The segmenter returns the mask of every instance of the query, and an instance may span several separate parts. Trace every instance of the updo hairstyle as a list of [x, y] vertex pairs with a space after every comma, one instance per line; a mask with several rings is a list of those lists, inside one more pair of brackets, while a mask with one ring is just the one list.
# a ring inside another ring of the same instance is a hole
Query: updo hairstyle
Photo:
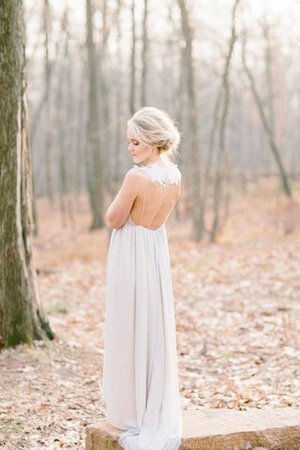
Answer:
[[134, 135], [141, 143], [148, 145], [156, 145], [160, 155], [170, 156], [176, 153], [176, 150], [180, 142], [180, 134], [171, 117], [165, 112], [154, 107], [148, 107], [150, 106], [139, 109], [128, 121], [128, 131]]

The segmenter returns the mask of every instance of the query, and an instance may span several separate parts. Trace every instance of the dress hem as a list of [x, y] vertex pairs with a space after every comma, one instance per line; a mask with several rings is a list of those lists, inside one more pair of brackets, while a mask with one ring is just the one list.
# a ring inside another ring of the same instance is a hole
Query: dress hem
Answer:
[[114, 423], [106, 416], [105, 418], [107, 421], [108, 422], [115, 427], [123, 431], [127, 431], [127, 428], [123, 428], [119, 425], [117, 425]]

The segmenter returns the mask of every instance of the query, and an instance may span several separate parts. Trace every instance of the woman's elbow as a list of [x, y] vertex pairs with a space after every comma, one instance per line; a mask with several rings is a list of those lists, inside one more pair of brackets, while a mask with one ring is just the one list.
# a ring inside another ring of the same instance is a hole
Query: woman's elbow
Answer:
[[106, 220], [108, 224], [111, 228], [116, 229], [120, 227], [121, 226], [118, 220], [114, 217], [108, 212], [106, 214]]
[[109, 222], [109, 226], [114, 229], [118, 229], [122, 227], [123, 224], [118, 223], [114, 222]]
[[119, 227], [119, 226], [116, 222], [110, 221], [108, 221], [108, 225], [112, 228], [114, 229], [118, 229]]
[[109, 226], [113, 228], [114, 228], [113, 226], [113, 222], [110, 211], [108, 210], [110, 209], [108, 209], [105, 215], [105, 218], [108, 225]]

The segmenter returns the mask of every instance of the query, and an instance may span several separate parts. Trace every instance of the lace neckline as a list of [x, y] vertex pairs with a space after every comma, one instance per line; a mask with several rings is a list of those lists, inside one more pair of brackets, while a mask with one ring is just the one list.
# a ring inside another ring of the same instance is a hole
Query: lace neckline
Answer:
[[178, 184], [181, 177], [181, 173], [178, 168], [177, 165], [172, 162], [164, 165], [164, 166], [156, 162], [146, 164], [142, 166], [134, 165], [134, 167], [145, 170], [152, 180], [157, 182], [165, 188], [168, 184]]

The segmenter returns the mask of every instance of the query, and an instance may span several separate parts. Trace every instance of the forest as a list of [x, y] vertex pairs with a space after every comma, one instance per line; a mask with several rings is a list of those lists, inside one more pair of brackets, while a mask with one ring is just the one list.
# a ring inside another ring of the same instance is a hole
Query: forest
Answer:
[[85, 449], [85, 427], [105, 413], [99, 390], [103, 359], [107, 257], [111, 231], [104, 214], [119, 190], [127, 171], [132, 167], [126, 133], [128, 119], [142, 106], [154, 106], [171, 114], [180, 132], [181, 142], [173, 160], [182, 173], [182, 194], [167, 223], [174, 294], [180, 389], [184, 409], [205, 407], [237, 409], [300, 408], [300, 301], [300, 61], [300, 1], [293, 0], [119, 0], [2, 0], [0, 6], [0, 376], [0, 447], [6, 450]]

